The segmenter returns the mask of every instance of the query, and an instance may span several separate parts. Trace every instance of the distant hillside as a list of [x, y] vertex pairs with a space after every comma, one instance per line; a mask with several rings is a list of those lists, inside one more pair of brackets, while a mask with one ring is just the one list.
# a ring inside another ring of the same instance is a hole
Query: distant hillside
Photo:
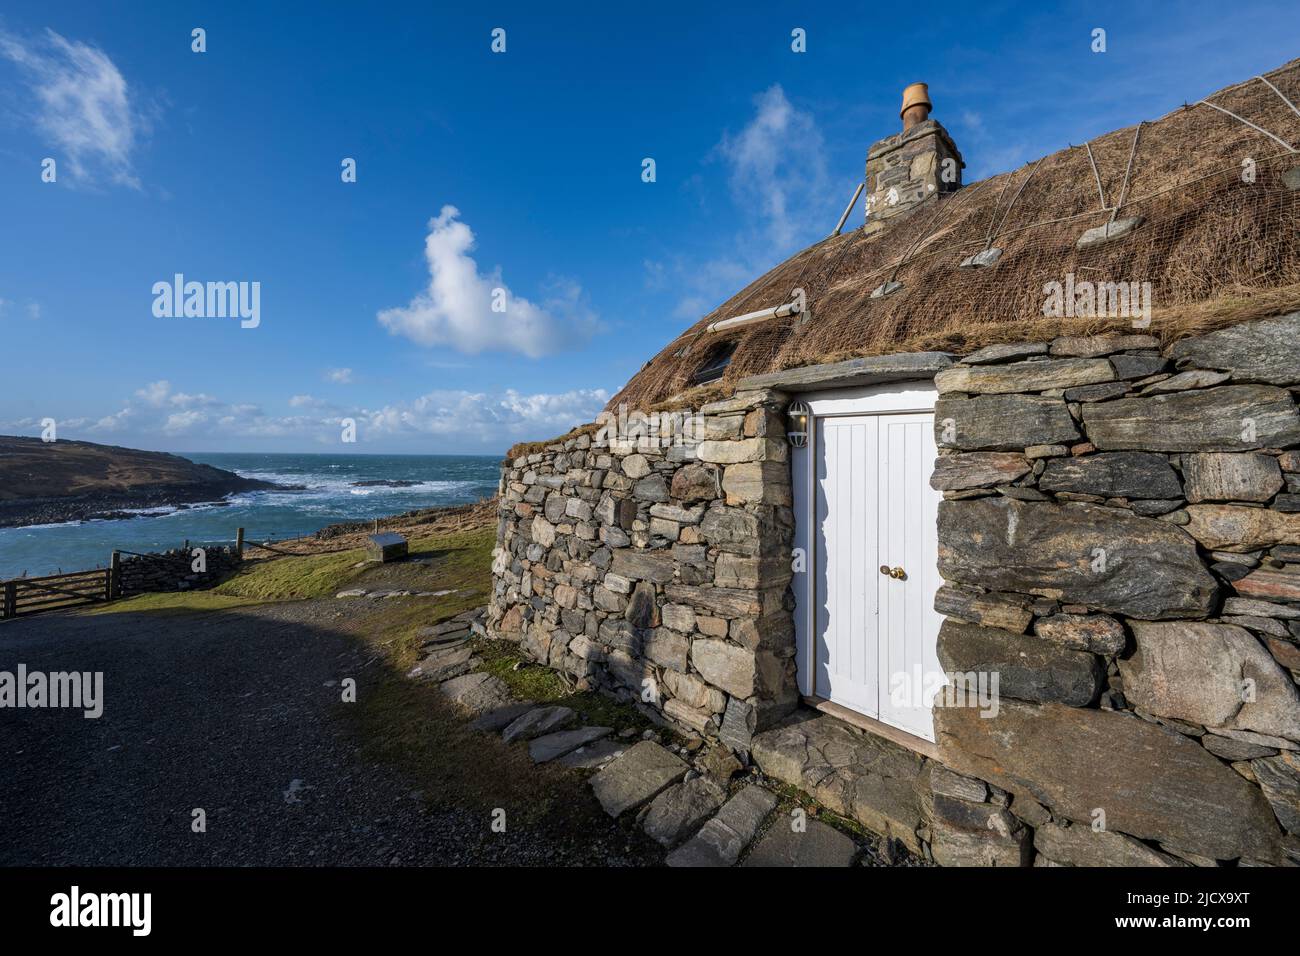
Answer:
[[270, 483], [247, 479], [225, 470], [196, 463], [176, 455], [77, 441], [44, 442], [36, 438], [0, 435], [0, 527], [120, 516], [120, 510], [213, 501], [238, 492], [276, 487]]

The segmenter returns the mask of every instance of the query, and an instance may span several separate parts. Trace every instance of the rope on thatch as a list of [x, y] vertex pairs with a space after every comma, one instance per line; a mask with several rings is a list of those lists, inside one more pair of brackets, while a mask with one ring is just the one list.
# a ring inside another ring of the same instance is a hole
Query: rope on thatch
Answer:
[[1262, 75], [1255, 77], [1255, 78], [1266, 84], [1280, 99], [1300, 117], [1300, 108], [1298, 108], [1272, 83]]
[[[807, 272], [808, 266], [812, 259], [812, 256], [807, 256], [797, 277], [794, 285], [791, 291], [792, 296], [794, 289], [803, 288], [803, 279]], [[852, 245], [858, 230], [854, 230], [855, 235], [851, 235], [848, 241], [844, 243], [844, 249], [841, 250], [840, 257], [842, 259], [845, 249]], [[831, 236], [814, 244], [813, 250], [835, 236]]]
[[[1190, 180], [1177, 182], [1126, 203], [1130, 206], [1152, 201], [1175, 191], [1183, 191], [1204, 181], [1236, 170], [1235, 164], [1220, 168], [1215, 168]], [[1007, 229], [999, 225], [997, 235], [1006, 236], [1045, 226], [1069, 223], [1096, 216], [1096, 209], [1055, 218], [1040, 220]], [[861, 273], [867, 280], [887, 272], [896, 273], [902, 261], [879, 266]], [[954, 242], [955, 248], [964, 249], [979, 245], [982, 240], [976, 239]], [[1268, 155], [1261, 161], [1261, 165], [1267, 165], [1285, 154]], [[992, 180], [983, 180], [968, 189], [973, 192]], [[951, 250], [941, 247], [932, 254], [946, 254]], [[967, 195], [965, 189], [961, 195]], [[912, 243], [914, 247], [920, 243]]]
[[1107, 208], [1103, 189], [1099, 174], [1098, 168], [1089, 142], [1086, 142], [1085, 145], [1099, 195], [1100, 209], [1104, 211]]
[[[858, 239], [865, 235], [865, 229], [855, 229], [848, 242], [844, 243], [840, 252], [832, 264], [830, 270], [826, 272], [828, 289], [836, 271], [848, 251]], [[807, 268], [807, 263], [801, 272], [795, 286], [801, 288], [804, 274]], [[811, 303], [807, 306], [811, 311]]]
[[939, 207], [927, 227], [912, 244], [901, 258], [895, 265], [888, 281], [895, 281], [898, 272], [907, 262], [912, 253], [931, 235], [935, 232], [939, 224], [956, 205], [960, 204], [961, 200], [979, 191], [989, 180], [985, 180], [959, 194], [954, 200]]
[[986, 237], [984, 249], [990, 248], [997, 218], [997, 212], [1001, 205], [1002, 199], [1007, 189], [1012, 181], [1012, 177], [1008, 176], [1004, 182], [1003, 186], [993, 207], [990, 214], [989, 228]]
[[1237, 120], [1245, 125], [1266, 135], [1293, 153], [1300, 152], [1284, 140], [1268, 130], [1249, 121], [1229, 110], [1203, 99], [1198, 101], [1198, 104], [1208, 106]]
[[[998, 225], [998, 230], [1004, 225], [1011, 210], [1020, 197], [1026, 187], [1035, 174], [1038, 166], [1042, 162], [1042, 158], [1034, 162], [1030, 169], [1028, 176], [1024, 179], [1016, 193], [1007, 207]], [[992, 240], [996, 235], [996, 231], [990, 233], [986, 241], [986, 249], [990, 247]]]
[[1112, 211], [1110, 222], [1114, 222], [1125, 201], [1133, 163], [1135, 157], [1143, 122], [1139, 122], [1135, 130], [1119, 201]]

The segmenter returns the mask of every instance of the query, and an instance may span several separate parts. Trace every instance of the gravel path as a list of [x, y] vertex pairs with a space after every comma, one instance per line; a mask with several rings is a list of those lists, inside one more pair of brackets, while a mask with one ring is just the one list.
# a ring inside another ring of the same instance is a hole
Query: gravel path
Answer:
[[[340, 711], [338, 678], [382, 666], [358, 639], [347, 634], [340, 601], [320, 600], [205, 613], [52, 614], [0, 624], [0, 669], [103, 671], [105, 714], [95, 721], [69, 710], [0, 709], [0, 865], [125, 865], [654, 864], [663, 854], [640, 834], [605, 817], [576, 772], [554, 782], [556, 808], [503, 834], [491, 832], [490, 807], [464, 805], [426, 793], [397, 765], [366, 760], [354, 725]], [[207, 833], [192, 833], [192, 810], [206, 810]], [[483, 746], [505, 746], [486, 738]]]

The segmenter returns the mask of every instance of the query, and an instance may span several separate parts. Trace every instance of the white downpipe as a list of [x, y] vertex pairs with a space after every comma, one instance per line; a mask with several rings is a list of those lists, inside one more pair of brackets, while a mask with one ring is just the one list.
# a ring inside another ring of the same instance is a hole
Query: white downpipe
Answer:
[[707, 326], [705, 331], [710, 333], [767, 320], [787, 317], [798, 313], [797, 306], [793, 303], [787, 303], [782, 305], [711, 323]]

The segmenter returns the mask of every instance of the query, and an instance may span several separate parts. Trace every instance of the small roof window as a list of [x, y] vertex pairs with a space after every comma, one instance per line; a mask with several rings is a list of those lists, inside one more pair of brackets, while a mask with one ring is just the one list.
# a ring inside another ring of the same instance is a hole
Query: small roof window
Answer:
[[699, 385], [710, 383], [721, 379], [730, 363], [738, 342], [732, 341], [715, 346], [710, 352], [706, 360], [691, 377], [692, 384]]

